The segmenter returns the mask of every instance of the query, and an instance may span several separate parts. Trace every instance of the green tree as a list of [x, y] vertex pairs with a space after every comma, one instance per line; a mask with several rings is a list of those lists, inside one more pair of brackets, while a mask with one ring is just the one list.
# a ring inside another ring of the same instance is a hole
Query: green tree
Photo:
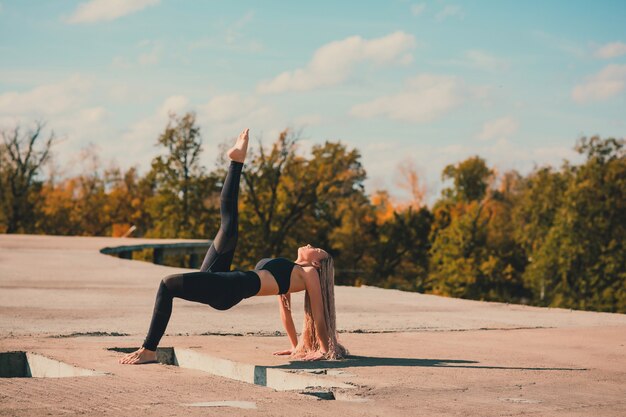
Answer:
[[574, 168], [562, 198], [562, 203], [542, 245], [536, 251], [533, 260], [524, 277], [531, 283], [545, 281], [545, 301], [550, 305], [555, 306], [616, 312], [626, 312], [626, 251], [624, 243], [626, 239], [626, 159], [623, 140], [608, 139], [603, 140], [596, 136], [589, 139], [583, 138], [579, 142], [576, 150], [587, 155], [587, 160], [583, 165]]
[[[431, 233], [431, 270], [433, 283], [433, 291], [439, 294], [465, 298], [505, 301], [518, 301], [531, 297], [524, 287], [522, 275], [526, 262], [525, 252], [514, 238], [513, 232], [512, 211], [519, 198], [521, 177], [515, 172], [506, 173], [501, 179], [499, 188], [487, 188], [487, 181], [493, 173], [481, 162], [472, 157], [469, 164], [461, 163], [453, 169], [463, 172], [467, 166], [475, 167], [468, 171], [482, 174], [474, 176], [473, 186], [459, 186], [446, 192], [446, 197], [435, 206], [433, 227]], [[476, 197], [482, 194], [481, 199], [468, 200], [470, 194]], [[480, 192], [467, 193], [463, 191], [471, 188]], [[459, 174], [459, 178], [470, 178], [470, 175]], [[483, 168], [475, 168], [477, 164]], [[445, 169], [450, 171], [450, 166]]]
[[367, 263], [371, 250], [373, 235], [377, 227], [375, 219], [374, 208], [366, 196], [360, 193], [355, 193], [350, 197], [345, 199], [339, 204], [336, 214], [339, 224], [330, 231], [329, 236], [330, 246], [333, 250], [338, 267], [336, 273], [336, 283], [344, 285], [358, 285], [365, 282], [371, 281], [371, 272]]
[[485, 203], [490, 214], [487, 226], [487, 247], [493, 259], [498, 261], [491, 264], [495, 266], [488, 274], [491, 280], [491, 293], [490, 298], [502, 301], [529, 302], [531, 297], [530, 291], [525, 287], [522, 275], [528, 262], [527, 255], [522, 245], [515, 238], [516, 225], [513, 219], [515, 207], [519, 205], [519, 201], [522, 195], [523, 179], [521, 175], [514, 170], [503, 174], [499, 180], [499, 187], [490, 191], [488, 199]]
[[453, 180], [453, 187], [444, 190], [444, 197], [459, 201], [480, 201], [485, 197], [490, 181], [493, 176], [493, 171], [488, 168], [484, 159], [477, 156], [467, 159], [455, 165], [449, 165], [445, 167], [442, 176], [442, 180]]
[[410, 206], [401, 211], [394, 211], [392, 217], [377, 227], [368, 257], [372, 274], [368, 284], [381, 285], [385, 287], [424, 292], [431, 289], [431, 281], [429, 277], [429, 251], [430, 247], [429, 236], [432, 220], [432, 215], [426, 207], [415, 209]]
[[[541, 168], [536, 170], [520, 181], [520, 188], [519, 197], [513, 207], [511, 223], [513, 227], [512, 234], [515, 240], [525, 252], [527, 263], [542, 262], [543, 256], [539, 253], [546, 250], [545, 243], [562, 206], [565, 193], [574, 170], [566, 163], [560, 172], [550, 167]], [[525, 267], [524, 280], [524, 286], [532, 292], [531, 297], [534, 303], [543, 304], [545, 298], [548, 282], [544, 274], [529, 274]]]
[[193, 113], [188, 113], [181, 117], [171, 114], [170, 119], [164, 131], [158, 138], [158, 144], [167, 150], [167, 154], [156, 157], [152, 162], [152, 168], [141, 185], [144, 194], [149, 195], [145, 203], [149, 215], [152, 220], [152, 228], [146, 233], [151, 236], [187, 238], [207, 236], [207, 223], [210, 217], [205, 205], [207, 196], [216, 192], [216, 179], [205, 175], [198, 159], [202, 151], [200, 131]]
[[12, 129], [5, 129], [1, 131], [2, 141], [0, 155], [0, 210], [3, 214], [0, 218], [4, 218], [4, 228], [7, 233], [34, 232], [35, 228], [38, 194], [42, 184], [40, 178], [42, 167], [50, 160], [50, 151], [55, 137], [52, 131], [45, 140], [43, 136], [44, 122], [38, 122], [23, 134], [19, 125]]
[[363, 191], [364, 171], [359, 160], [361, 155], [355, 150], [348, 150], [344, 144], [327, 142], [313, 147], [310, 159], [296, 154], [297, 135], [285, 130], [267, 151], [262, 145], [256, 154], [251, 155], [243, 175], [241, 216], [240, 227], [246, 230], [246, 239], [240, 239], [239, 263], [249, 266], [261, 257], [280, 256], [294, 257], [298, 246], [308, 243], [323, 247], [332, 252], [330, 245], [330, 231], [342, 221], [337, 209], [348, 198]]
[[440, 230], [432, 244], [431, 255], [431, 271], [433, 275], [434, 285], [433, 291], [438, 294], [456, 297], [480, 299], [483, 295], [486, 285], [481, 268], [486, 261], [490, 263], [486, 266], [490, 268], [493, 262], [486, 250], [487, 230], [488, 219], [484, 212], [484, 204], [475, 201], [461, 206], [459, 214], [451, 216], [450, 225], [444, 229]]

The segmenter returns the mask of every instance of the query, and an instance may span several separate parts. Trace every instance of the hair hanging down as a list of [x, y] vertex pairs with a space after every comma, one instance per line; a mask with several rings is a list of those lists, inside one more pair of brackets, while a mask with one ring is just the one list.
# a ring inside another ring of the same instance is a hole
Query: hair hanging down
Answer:
[[[340, 359], [346, 356], [349, 352], [338, 342], [338, 335], [336, 329], [336, 322], [334, 288], [334, 264], [332, 256], [328, 255], [328, 257], [322, 260], [320, 268], [318, 270], [320, 281], [323, 308], [326, 325], [326, 330], [329, 337], [328, 344], [329, 349], [326, 358], [329, 359]], [[312, 311], [308, 292], [305, 292], [305, 311], [303, 328], [299, 343], [292, 354], [294, 358], [304, 357], [309, 353], [321, 350], [321, 348], [316, 333]]]

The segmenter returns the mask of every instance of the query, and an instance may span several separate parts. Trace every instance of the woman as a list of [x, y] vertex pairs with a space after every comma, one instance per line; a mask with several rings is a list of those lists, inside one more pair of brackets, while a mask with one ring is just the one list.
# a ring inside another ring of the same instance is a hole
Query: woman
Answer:
[[[147, 336], [141, 348], [121, 358], [119, 362], [125, 364], [138, 364], [156, 362], [156, 348], [166, 329], [172, 309], [173, 298], [177, 297], [206, 304], [220, 310], [227, 310], [245, 298], [255, 296], [278, 295], [282, 320], [291, 344], [290, 349], [273, 353], [277, 355], [289, 355], [306, 360], [333, 359], [341, 358], [348, 353], [337, 340], [334, 299], [334, 269], [332, 257], [324, 250], [307, 245], [299, 248], [296, 262], [292, 262], [284, 258], [262, 259], [252, 271], [230, 271], [238, 236], [238, 194], [241, 172], [247, 151], [249, 129], [245, 129], [240, 135], [234, 147], [227, 152], [231, 161], [221, 194], [221, 223], [220, 228], [207, 253], [199, 272], [169, 275], [161, 281], [157, 295], [152, 319]], [[305, 291], [305, 317], [302, 335], [298, 340], [290, 309], [290, 293]]]

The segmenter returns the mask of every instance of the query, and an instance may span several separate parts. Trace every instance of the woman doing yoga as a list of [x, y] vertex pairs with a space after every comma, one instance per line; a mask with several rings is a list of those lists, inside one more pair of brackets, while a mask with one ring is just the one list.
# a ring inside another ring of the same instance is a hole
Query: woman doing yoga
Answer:
[[[292, 262], [284, 258], [262, 259], [252, 271], [230, 271], [238, 236], [238, 198], [240, 177], [247, 151], [249, 130], [245, 129], [240, 135], [235, 145], [227, 152], [231, 161], [220, 197], [221, 223], [219, 230], [208, 251], [199, 272], [186, 273], [169, 275], [161, 281], [157, 294], [152, 318], [148, 333], [141, 348], [121, 358], [119, 362], [125, 364], [142, 364], [156, 361], [156, 348], [166, 329], [172, 311], [173, 297], [207, 304], [219, 310], [227, 310], [246, 298], [255, 296], [278, 295], [282, 321], [291, 344], [290, 349], [273, 353], [279, 355], [288, 355], [305, 360], [336, 359], [346, 355], [347, 351], [337, 340], [334, 298], [334, 269], [332, 257], [324, 250], [307, 245], [299, 248], [296, 261]], [[290, 293], [305, 291], [305, 317], [302, 333], [299, 342], [290, 310]]]

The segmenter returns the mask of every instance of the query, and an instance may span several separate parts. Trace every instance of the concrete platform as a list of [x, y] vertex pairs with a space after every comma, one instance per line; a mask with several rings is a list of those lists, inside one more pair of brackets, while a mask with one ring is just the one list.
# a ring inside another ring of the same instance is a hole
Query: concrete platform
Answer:
[[[77, 414], [126, 416], [139, 410], [145, 415], [321, 415], [456, 415], [626, 416], [626, 315], [553, 309], [455, 299], [374, 288], [337, 287], [338, 322], [342, 341], [354, 355], [343, 361], [303, 363], [272, 356], [271, 351], [286, 348], [275, 297], [260, 297], [247, 300], [225, 313], [200, 304], [176, 300], [168, 332], [161, 344], [189, 353], [201, 363], [216, 363], [218, 358], [244, 374], [250, 369], [267, 379], [273, 371], [293, 382], [291, 375], [316, 378], [328, 382], [321, 392], [333, 392], [334, 402], [299, 393], [315, 388], [286, 391], [217, 375], [190, 368], [160, 364], [129, 366], [116, 364], [122, 353], [108, 349], [139, 346], [148, 325], [158, 281], [178, 269], [119, 259], [98, 253], [101, 247], [150, 241], [135, 239], [0, 235], [0, 351], [29, 351], [80, 368], [93, 370], [99, 375], [59, 378], [0, 378], [0, 416], [73, 415]], [[302, 295], [296, 293], [293, 308], [297, 327], [301, 323]]]

